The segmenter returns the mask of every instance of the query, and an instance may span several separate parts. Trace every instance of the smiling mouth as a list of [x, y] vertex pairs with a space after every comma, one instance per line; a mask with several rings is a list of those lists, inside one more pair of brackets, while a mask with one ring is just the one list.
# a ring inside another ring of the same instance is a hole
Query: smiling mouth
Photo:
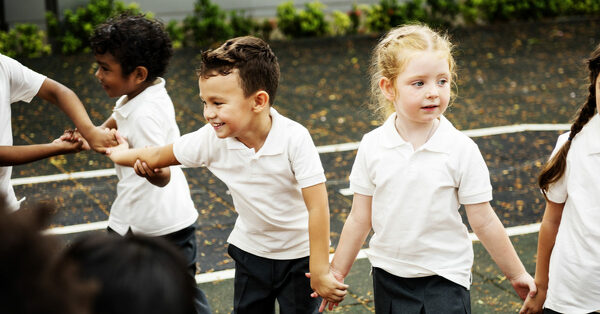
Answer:
[[215, 128], [219, 128], [226, 123], [212, 123], [212, 126]]

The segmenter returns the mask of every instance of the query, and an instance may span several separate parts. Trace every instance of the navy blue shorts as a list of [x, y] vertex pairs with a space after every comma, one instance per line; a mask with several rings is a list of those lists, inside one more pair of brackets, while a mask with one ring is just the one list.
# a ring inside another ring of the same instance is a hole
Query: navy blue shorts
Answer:
[[310, 298], [311, 290], [310, 281], [305, 275], [309, 270], [309, 257], [289, 260], [278, 260], [265, 258], [254, 255], [229, 244], [228, 253], [235, 261], [234, 298], [234, 313], [243, 314], [268, 314], [275, 313], [275, 299], [279, 305], [280, 313], [293, 313], [304, 314], [317, 313], [322, 298]]
[[379, 268], [373, 268], [373, 278], [374, 292], [375, 312], [379, 314], [402, 313], [412, 314], [431, 313], [458, 314], [471, 313], [470, 300], [470, 292], [464, 287], [440, 276], [432, 276], [413, 278], [404, 278], [393, 275]]

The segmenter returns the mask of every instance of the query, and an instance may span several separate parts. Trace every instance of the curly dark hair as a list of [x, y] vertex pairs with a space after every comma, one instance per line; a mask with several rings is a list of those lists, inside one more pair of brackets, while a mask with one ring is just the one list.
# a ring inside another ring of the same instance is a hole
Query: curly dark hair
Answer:
[[199, 76], [205, 78], [216, 75], [229, 75], [234, 69], [238, 69], [242, 88], [246, 97], [259, 90], [265, 90], [269, 95], [269, 103], [273, 106], [278, 86], [280, 74], [280, 70], [277, 58], [267, 43], [259, 38], [251, 36], [244, 36], [228, 40], [218, 48], [212, 50], [204, 51], [201, 55], [201, 65], [198, 71]]
[[172, 44], [167, 32], [165, 31], [164, 24], [157, 20], [151, 19], [142, 14], [136, 15], [132, 15], [125, 13], [109, 19], [104, 23], [97, 26], [90, 40], [92, 51], [96, 54], [103, 54], [108, 53], [112, 54], [122, 67], [122, 72], [123, 76], [129, 75], [138, 66], [144, 66], [148, 71], [147, 82], [151, 82], [165, 73], [170, 59], [173, 53]]

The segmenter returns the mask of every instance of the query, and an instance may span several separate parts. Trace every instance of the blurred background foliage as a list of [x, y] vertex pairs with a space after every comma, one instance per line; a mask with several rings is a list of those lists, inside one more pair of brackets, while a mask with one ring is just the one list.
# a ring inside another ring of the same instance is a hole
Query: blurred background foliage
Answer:
[[[231, 37], [253, 35], [267, 40], [331, 36], [343, 36], [351, 34], [378, 34], [398, 25], [409, 22], [421, 22], [436, 28], [447, 28], [521, 21], [544, 20], [575, 16], [596, 16], [600, 14], [600, 1], [592, 0], [382, 0], [372, 5], [354, 3], [348, 12], [334, 11], [326, 13], [326, 6], [317, 0], [307, 3], [299, 10], [292, 0], [279, 4], [272, 18], [256, 19], [242, 11], [225, 11], [210, 0], [197, 0], [192, 14], [180, 21], [170, 20], [165, 26], [173, 41], [174, 48], [187, 47], [212, 47]], [[110, 17], [123, 12], [142, 13], [153, 18], [153, 12], [146, 12], [137, 4], [126, 5], [119, 0], [90, 0], [87, 5], [74, 10], [66, 10], [60, 19], [52, 12], [46, 12], [47, 33], [32, 24], [19, 24], [7, 32], [0, 32], [0, 52], [13, 57], [36, 57], [53, 53], [69, 55], [89, 51], [89, 38], [95, 26]]]

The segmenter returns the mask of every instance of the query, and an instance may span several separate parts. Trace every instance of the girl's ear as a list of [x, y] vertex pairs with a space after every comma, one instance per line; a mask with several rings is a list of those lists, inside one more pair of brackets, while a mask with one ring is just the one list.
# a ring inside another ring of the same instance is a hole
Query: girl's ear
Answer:
[[270, 99], [269, 95], [266, 91], [262, 90], [256, 92], [253, 98], [254, 98], [254, 104], [252, 108], [253, 111], [257, 113], [262, 111], [264, 109], [269, 107], [269, 99]]
[[396, 92], [393, 83], [388, 78], [384, 77], [382, 78], [381, 78], [379, 82], [379, 86], [383, 94], [386, 98], [387, 99], [392, 102], [394, 101]]
[[147, 81], [146, 80], [148, 76], [148, 69], [144, 66], [138, 66], [133, 70], [132, 75], [133, 73], [134, 77], [136, 84], [139, 84], [145, 81]]

